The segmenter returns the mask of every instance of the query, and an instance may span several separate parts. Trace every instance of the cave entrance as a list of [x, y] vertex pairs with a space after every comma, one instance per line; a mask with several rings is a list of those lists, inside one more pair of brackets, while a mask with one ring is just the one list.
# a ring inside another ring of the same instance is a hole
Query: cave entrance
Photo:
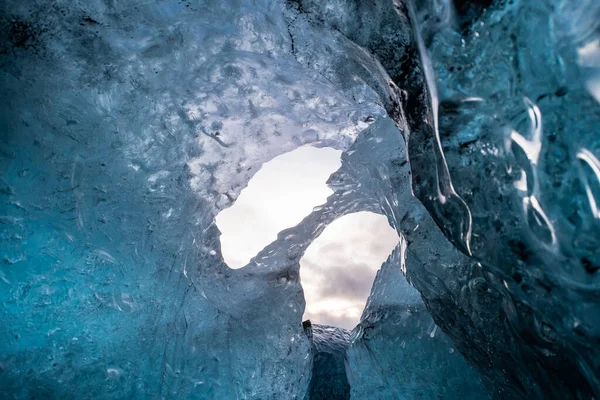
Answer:
[[[322, 205], [333, 192], [326, 183], [330, 175], [340, 167], [341, 150], [305, 146], [279, 156], [264, 164], [241, 192], [235, 203], [216, 217], [216, 223], [221, 233], [221, 249], [224, 260], [231, 269], [241, 269], [258, 253], [277, 238], [278, 233], [299, 223], [317, 206]], [[375, 276], [381, 265], [399, 242], [398, 234], [389, 224], [385, 216], [369, 212], [356, 212], [341, 217], [330, 223], [310, 245], [300, 261], [300, 275], [306, 303], [304, 318], [316, 323], [350, 329], [357, 325], [372, 287]]]
[[357, 325], [372, 287], [375, 276], [380, 267], [399, 242], [398, 234], [389, 224], [385, 216], [369, 212], [358, 212], [340, 217], [327, 226], [308, 248], [300, 262], [300, 274], [306, 302], [306, 307], [303, 319], [309, 319], [313, 322], [348, 329], [352, 329]]
[[243, 268], [257, 253], [275, 240], [279, 232], [296, 225], [312, 212], [313, 208], [326, 202], [327, 197], [334, 192], [326, 184], [328, 177], [341, 166], [341, 151], [330, 148], [318, 148], [310, 146], [304, 146], [274, 158], [268, 162], [256, 173], [231, 207], [220, 212], [216, 218], [216, 223], [221, 233], [221, 248], [224, 260], [231, 269]]

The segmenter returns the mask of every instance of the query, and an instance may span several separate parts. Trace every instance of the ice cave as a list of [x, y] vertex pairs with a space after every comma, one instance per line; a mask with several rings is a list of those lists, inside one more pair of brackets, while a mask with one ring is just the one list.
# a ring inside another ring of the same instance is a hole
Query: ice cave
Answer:
[[0, 399], [412, 400], [505, 399], [600, 400], [600, 0], [1, 0], [0, 29]]

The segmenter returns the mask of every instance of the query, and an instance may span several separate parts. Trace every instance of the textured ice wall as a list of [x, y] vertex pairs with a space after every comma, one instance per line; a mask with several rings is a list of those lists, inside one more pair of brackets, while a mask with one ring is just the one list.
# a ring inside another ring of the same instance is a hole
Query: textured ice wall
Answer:
[[[305, 0], [296, 2], [313, 25], [329, 27], [375, 55], [392, 78], [390, 101], [385, 107], [406, 138], [414, 193], [435, 219], [435, 224], [417, 207], [403, 207], [400, 200], [392, 218], [408, 243], [406, 274], [422, 295], [437, 324], [448, 333], [460, 351], [476, 365], [497, 397], [519, 398], [533, 395], [540, 398], [599, 397], [597, 272], [599, 240], [597, 206], [600, 171], [598, 159], [598, 3], [594, 1], [441, 1], [403, 2], [369, 4], [347, 0], [320, 2]], [[403, 172], [399, 169], [390, 179], [402, 198]], [[414, 21], [414, 36], [406, 32], [406, 20]], [[394, 107], [397, 98], [403, 107]]]
[[348, 355], [349, 371], [353, 399], [485, 399], [490, 397], [484, 389], [479, 375], [454, 348], [452, 341], [437, 327], [424, 305], [418, 292], [408, 284], [401, 270], [404, 258], [405, 245], [403, 244], [392, 253], [379, 272], [360, 323], [353, 331]]
[[[422, 94], [429, 99], [420, 119], [407, 117], [408, 152], [413, 174], [413, 190], [454, 245], [486, 271], [479, 283], [484, 294], [468, 302], [482, 305], [480, 312], [502, 322], [486, 327], [475, 322], [473, 328], [492, 333], [489, 343], [479, 341], [447, 317], [443, 325], [469, 358], [484, 366], [487, 361], [517, 394], [548, 398], [588, 398], [600, 396], [600, 377], [598, 283], [600, 228], [596, 206], [600, 180], [598, 156], [600, 111], [596, 81], [598, 74], [600, 4], [596, 1], [511, 1], [459, 2], [455, 10], [449, 2], [415, 2], [419, 7], [413, 10], [428, 89]], [[496, 317], [488, 313], [497, 308]]]
[[[444, 256], [450, 261], [442, 267], [457, 274], [464, 271], [452, 263], [452, 257], [460, 254], [441, 233], [423, 207], [411, 194], [409, 182], [409, 168], [406, 162], [403, 141], [391, 120], [385, 119], [375, 122], [361, 134], [353, 145], [342, 157], [342, 168], [330, 177], [329, 184], [334, 193], [323, 206], [318, 208], [297, 227], [281, 233], [279, 237], [289, 244], [282, 247], [301, 252], [305, 244], [296, 244], [305, 234], [316, 235], [332, 220], [342, 215], [363, 209], [388, 215], [390, 224], [401, 231], [405, 237], [410, 237], [409, 254], [401, 253], [399, 248], [392, 254], [379, 273], [360, 324], [354, 331], [347, 357], [347, 370], [351, 387], [352, 398], [360, 399], [376, 397], [381, 398], [460, 398], [466, 396], [486, 398], [477, 372], [470, 368], [458, 352], [451, 353], [452, 343], [435, 325], [414, 288], [409, 285], [401, 272], [407, 268], [402, 262], [405, 256], [416, 266], [416, 260], [437, 269], [440, 257]], [[262, 252], [265, 256], [275, 251], [280, 245], [275, 243]], [[423, 275], [431, 279], [428, 268]]]
[[[310, 378], [309, 343], [300, 326], [304, 306], [295, 257], [261, 265], [258, 261], [239, 271], [230, 271], [221, 260], [214, 214], [231, 203], [262, 162], [305, 143], [329, 144], [342, 149], [383, 109], [373, 102], [361, 105], [334, 88], [326, 79], [307, 72], [291, 56], [292, 45], [279, 2], [204, 2], [23, 1], [2, 3], [1, 96], [1, 230], [3, 260], [0, 270], [0, 387], [9, 397], [94, 398], [303, 398]], [[322, 35], [311, 40], [325, 43], [332, 39]]]
[[311, 324], [310, 321], [304, 321], [305, 331], [311, 342], [311, 349], [313, 362], [310, 386], [306, 398], [312, 400], [345, 400], [350, 398], [350, 387], [347, 376], [346, 367], [346, 354], [348, 349], [350, 332], [346, 329], [323, 325]]
[[[463, 2], [454, 17], [442, 0], [429, 12], [425, 1], [411, 15], [420, 22], [416, 41], [408, 23], [411, 13], [403, 2], [293, 1], [287, 7], [278, 1], [142, 2], [3, 2], [0, 34], [1, 230], [3, 261], [0, 267], [0, 384], [11, 397], [151, 398], [304, 398], [310, 375], [309, 343], [299, 321], [304, 307], [297, 263], [307, 246], [335, 217], [362, 210], [384, 213], [407, 241], [405, 271], [437, 323], [481, 373], [497, 397], [598, 398], [597, 268], [598, 122], [597, 2], [591, 1], [490, 1], [487, 12], [475, 2]], [[243, 269], [230, 271], [221, 260], [214, 215], [232, 202], [263, 161], [307, 143], [345, 149], [344, 166], [329, 180], [335, 194], [296, 227], [284, 232]], [[407, 139], [410, 164], [406, 162], [403, 144], [385, 109]], [[428, 211], [415, 200], [408, 183], [410, 169], [413, 191]]]

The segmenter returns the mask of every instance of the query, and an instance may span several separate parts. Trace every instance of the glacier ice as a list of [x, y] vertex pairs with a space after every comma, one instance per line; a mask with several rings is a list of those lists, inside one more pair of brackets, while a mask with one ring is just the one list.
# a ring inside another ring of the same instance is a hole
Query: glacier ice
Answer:
[[406, 247], [404, 243], [395, 249], [379, 271], [360, 323], [352, 333], [348, 355], [352, 395], [352, 399], [430, 399], [434, 398], [457, 399], [484, 399], [489, 398], [477, 373], [454, 348], [452, 342], [436, 325], [427, 311], [417, 291], [408, 284], [401, 270], [401, 265]]
[[350, 387], [347, 376], [346, 369], [346, 354], [348, 349], [350, 332], [345, 329], [332, 326], [313, 324], [308, 320], [304, 322], [305, 331], [311, 342], [311, 354], [313, 361], [310, 385], [306, 395], [306, 399], [319, 400], [341, 400], [350, 398]]
[[[412, 11], [418, 46], [425, 66], [422, 113], [428, 116], [425, 125], [407, 118], [407, 145], [413, 177], [412, 188], [448, 239], [484, 271], [472, 275], [485, 293], [463, 302], [481, 309], [471, 313], [472, 330], [465, 334], [464, 327], [440, 322], [464, 354], [478, 365], [490, 364], [483, 373], [497, 382], [506, 381], [500, 390], [506, 396], [532, 395], [538, 398], [596, 398], [600, 395], [598, 340], [598, 302], [593, 299], [598, 290], [599, 219], [594, 214], [599, 174], [589, 173], [597, 165], [599, 105], [589, 81], [596, 75], [598, 65], [582, 64], [581, 51], [599, 40], [600, 4], [596, 1], [555, 1], [540, 2], [516, 1], [492, 1], [452, 11], [449, 2], [420, 2]], [[482, 343], [475, 330], [493, 333], [494, 339]], [[482, 325], [488, 317], [496, 323]]]
[[[9, 1], [0, 4], [0, 241], [0, 387], [3, 398], [92, 398], [305, 399], [314, 392], [332, 390], [343, 398], [424, 398], [600, 398], [599, 305], [598, 297], [600, 164], [599, 160], [600, 3], [595, 0], [430, 0], [418, 1], [298, 0]], [[384, 215], [404, 243], [382, 266], [359, 325], [350, 334], [338, 328], [301, 325], [304, 306], [298, 263], [309, 245], [333, 220], [361, 210]], [[215, 216], [232, 204], [263, 163], [306, 144], [342, 150], [342, 166], [327, 180], [333, 195], [295, 226], [284, 230], [243, 268], [233, 270], [224, 263]]]

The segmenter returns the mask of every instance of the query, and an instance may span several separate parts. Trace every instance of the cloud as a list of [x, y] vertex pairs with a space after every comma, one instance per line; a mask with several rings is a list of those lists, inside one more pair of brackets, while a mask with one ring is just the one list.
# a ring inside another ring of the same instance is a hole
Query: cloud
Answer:
[[330, 148], [301, 147], [291, 152], [279, 156], [267, 163], [256, 173], [231, 207], [220, 212], [216, 218], [217, 225], [222, 233], [221, 238], [222, 253], [225, 261], [231, 268], [241, 268], [262, 249], [276, 239], [278, 233], [297, 224], [317, 206], [324, 203], [332, 191], [326, 184], [327, 178], [341, 166], [340, 156], [341, 152]]
[[366, 212], [361, 212], [342, 217], [330, 224], [307, 250], [301, 262], [301, 275], [302, 285], [305, 291], [306, 307], [305, 316], [314, 322], [349, 328], [357, 324], [372, 287], [376, 273], [398, 242], [398, 235], [389, 225], [384, 216]]
[[338, 327], [351, 330], [358, 324], [359, 317], [355, 315], [336, 315], [330, 312], [324, 311], [324, 312], [309, 314], [311, 315], [305, 315], [305, 319], [310, 319], [312, 323], [327, 325]]
[[319, 292], [321, 296], [338, 297], [355, 300], [364, 300], [369, 296], [372, 286], [374, 277], [372, 270], [368, 265], [361, 263], [339, 268], [332, 268], [325, 271], [322, 285]]
[[318, 250], [319, 254], [324, 257], [333, 257], [341, 255], [347, 255], [349, 244], [344, 242], [338, 241], [333, 242], [326, 242], [326, 244], [321, 246]]

